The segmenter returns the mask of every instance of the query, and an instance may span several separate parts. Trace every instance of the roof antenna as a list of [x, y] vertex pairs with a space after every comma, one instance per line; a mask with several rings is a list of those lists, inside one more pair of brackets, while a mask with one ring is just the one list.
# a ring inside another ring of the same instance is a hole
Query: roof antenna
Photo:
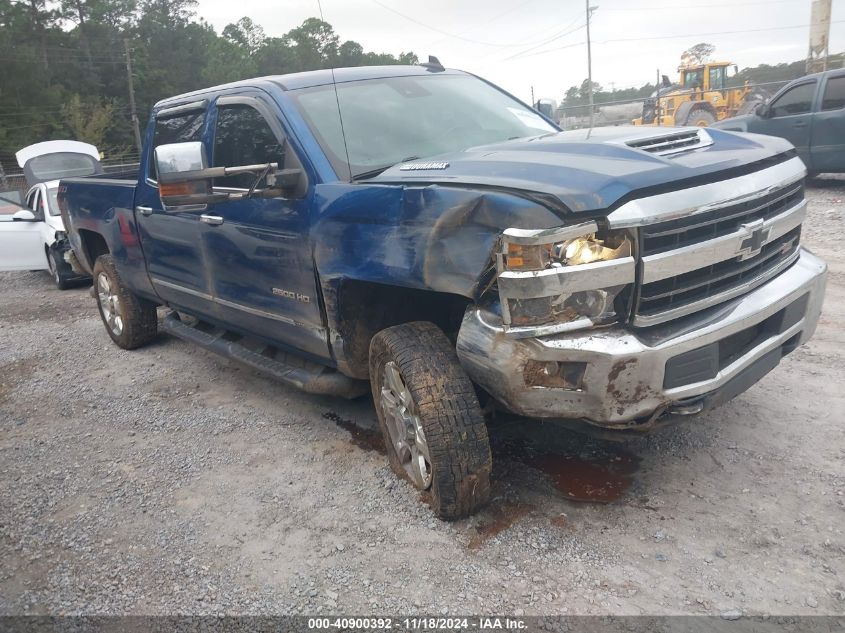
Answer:
[[[353, 177], [352, 172], [352, 168], [349, 156], [348, 147], [343, 122], [336, 81], [333, 62], [331, 62], [330, 66], [332, 78], [332, 83], [335, 95], [341, 132], [342, 135], [349, 174], [349, 180], [351, 181]], [[325, 24], [325, 21], [320, 0], [317, 0], [318, 7], [320, 14], [320, 18]]]
[[441, 72], [445, 71], [445, 68], [436, 56], [429, 55], [428, 62], [418, 64], [432, 72]]

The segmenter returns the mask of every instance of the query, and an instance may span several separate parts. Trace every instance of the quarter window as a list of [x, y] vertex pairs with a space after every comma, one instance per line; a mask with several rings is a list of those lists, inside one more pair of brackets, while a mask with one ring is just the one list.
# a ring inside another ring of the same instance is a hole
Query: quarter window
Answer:
[[827, 80], [822, 103], [822, 110], [833, 110], [845, 107], [845, 76], [832, 77]]
[[[283, 167], [285, 155], [283, 143], [279, 140], [264, 117], [252, 106], [245, 104], [232, 104], [218, 107], [213, 156], [213, 166], [218, 167], [231, 167], [269, 163], [273, 162]], [[255, 181], [255, 175], [247, 173], [218, 178], [214, 179], [214, 186], [219, 187], [249, 189]], [[265, 186], [263, 182], [258, 186]]]
[[771, 116], [778, 117], [810, 113], [816, 85], [815, 82], [808, 82], [794, 87], [790, 89], [773, 102], [771, 109]]
[[[201, 141], [206, 111], [198, 110], [164, 118], [156, 118], [153, 140], [153, 148], [166, 144], [196, 141]], [[156, 180], [156, 168], [153, 153], [150, 153], [148, 175], [152, 180]]]

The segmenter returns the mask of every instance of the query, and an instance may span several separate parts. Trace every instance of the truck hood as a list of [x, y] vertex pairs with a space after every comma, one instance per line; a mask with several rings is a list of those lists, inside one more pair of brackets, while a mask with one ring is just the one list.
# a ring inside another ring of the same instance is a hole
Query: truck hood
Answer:
[[[693, 128], [666, 128], [625, 126], [576, 130], [482, 146], [393, 166], [366, 182], [385, 184], [435, 184], [445, 186], [475, 186], [514, 190], [554, 197], [573, 212], [586, 212], [610, 208], [624, 198], [635, 196], [637, 191], [666, 185], [681, 186], [683, 182], [704, 177], [719, 178], [718, 173], [741, 167], [791, 151], [792, 147], [786, 140], [772, 137], [739, 135], [728, 131]], [[631, 146], [670, 140], [680, 134], [694, 140], [697, 133], [701, 142], [688, 150], [663, 154]]]

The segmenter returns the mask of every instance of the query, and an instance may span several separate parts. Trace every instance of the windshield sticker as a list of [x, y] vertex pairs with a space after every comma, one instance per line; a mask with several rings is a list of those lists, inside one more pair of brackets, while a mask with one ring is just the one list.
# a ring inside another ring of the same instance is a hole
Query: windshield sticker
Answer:
[[546, 131], [550, 130], [549, 123], [537, 114], [522, 109], [511, 107], [507, 107], [508, 111], [525, 125], [529, 127]]

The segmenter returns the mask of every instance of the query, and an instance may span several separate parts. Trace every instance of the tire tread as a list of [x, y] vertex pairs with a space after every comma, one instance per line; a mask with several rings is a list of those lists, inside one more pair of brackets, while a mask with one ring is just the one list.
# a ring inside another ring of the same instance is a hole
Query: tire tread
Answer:
[[[458, 360], [452, 344], [437, 326], [428, 322], [411, 322], [382, 330], [372, 340], [370, 350], [370, 372], [374, 398], [383, 432], [389, 444], [389, 440], [378, 403], [382, 368], [387, 361], [395, 360], [416, 404], [428, 442], [433, 464], [432, 508], [443, 519], [455, 519], [470, 515], [488, 501], [490, 493], [490, 475], [492, 464], [487, 427], [473, 386]], [[404, 477], [405, 472], [395, 457], [395, 453], [388, 445], [388, 452], [393, 470]]]

